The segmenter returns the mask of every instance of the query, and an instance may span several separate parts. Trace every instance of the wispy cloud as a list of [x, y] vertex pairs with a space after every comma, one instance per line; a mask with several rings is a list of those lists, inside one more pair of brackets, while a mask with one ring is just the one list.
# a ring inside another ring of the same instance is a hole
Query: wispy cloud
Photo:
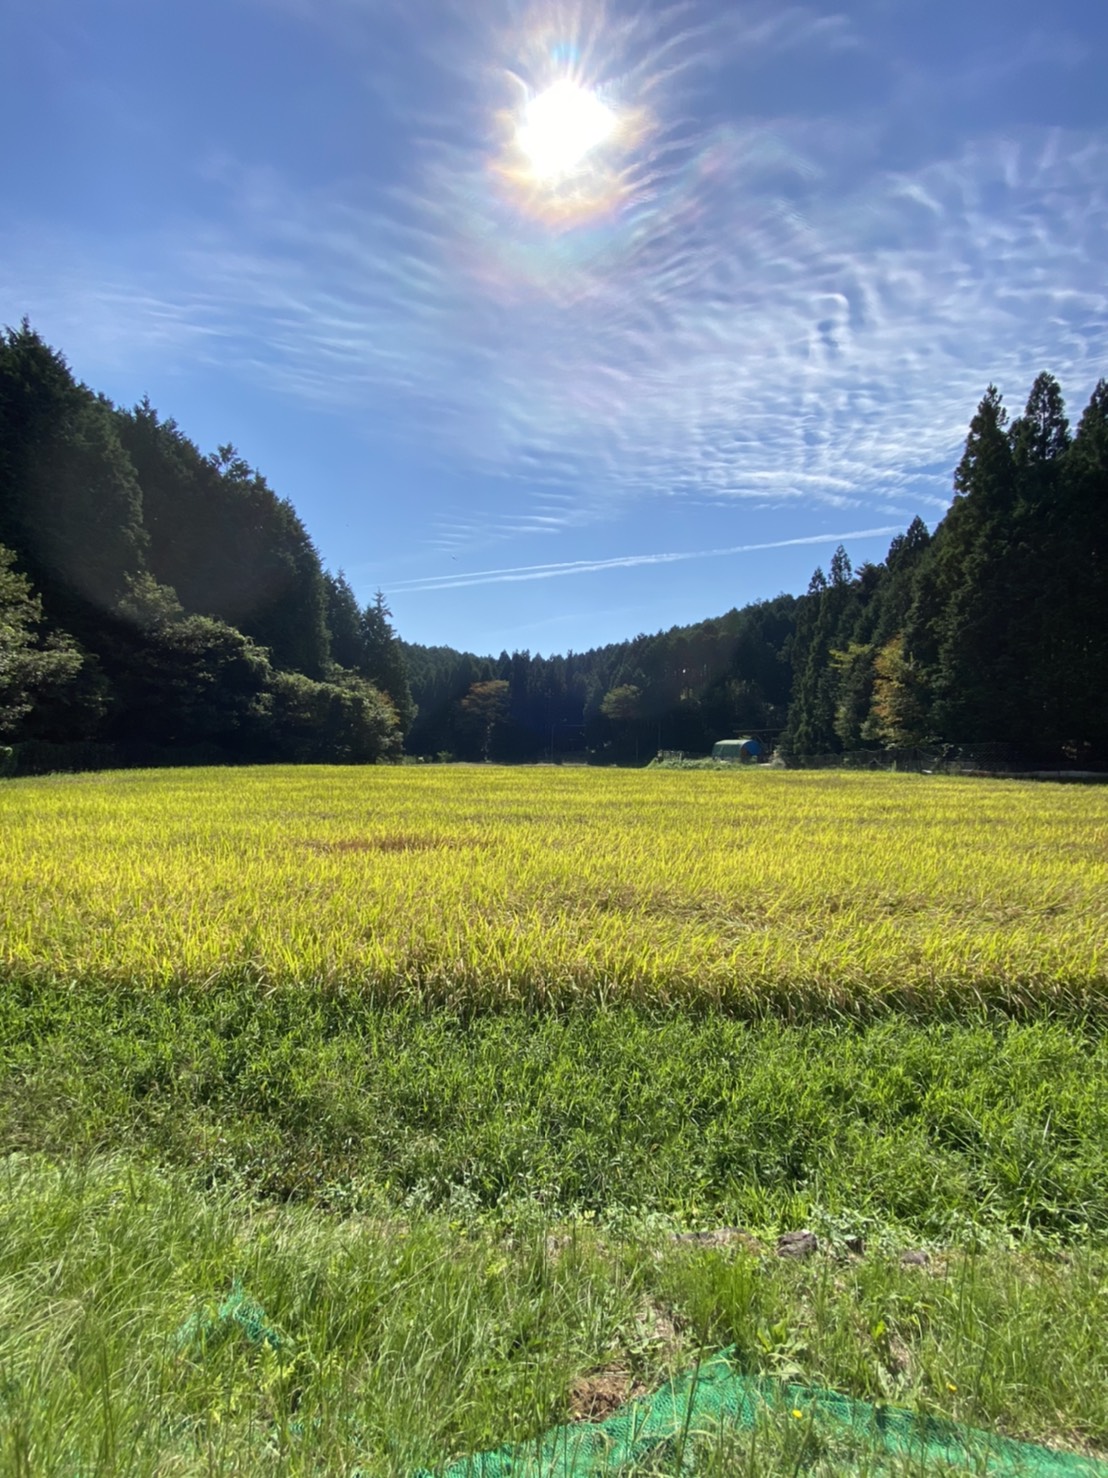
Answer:
[[524, 582], [636, 567], [677, 563], [693, 560], [712, 559], [798, 546], [822, 545], [827, 546], [894, 535], [900, 531], [900, 524], [886, 527], [851, 531], [839, 534], [820, 534], [760, 543], [755, 543], [705, 550], [636, 554], [603, 559], [562, 562], [432, 576], [393, 582], [393, 589], [408, 591], [448, 590], [488, 584]]
[[[696, 176], [669, 176], [642, 215], [567, 241], [527, 232], [512, 240], [460, 158], [440, 150], [427, 194], [387, 210], [285, 198], [270, 216], [241, 223], [250, 250], [213, 239], [193, 245], [180, 262], [195, 298], [221, 327], [220, 358], [262, 353], [250, 368], [290, 395], [353, 408], [373, 403], [401, 437], [416, 435], [447, 464], [512, 479], [540, 499], [545, 491], [573, 489], [573, 503], [547, 515], [569, 527], [645, 495], [700, 495], [854, 507], [923, 490], [934, 497], [931, 465], [952, 456], [985, 383], [996, 378], [1016, 396], [1044, 364], [1084, 390], [1108, 360], [1108, 293], [1096, 265], [1108, 255], [1106, 141], [1051, 134], [985, 141], [910, 174], [876, 174], [842, 192], [816, 186], [835, 162], [816, 170], [798, 209], [759, 180], [768, 147], [791, 137], [788, 159], [818, 160], [827, 140], [795, 122], [766, 137], [725, 130], [709, 143]], [[487, 514], [471, 508], [460, 542], [489, 532]]]
[[[736, 55], [752, 67], [781, 53], [833, 55], [862, 44], [852, 22], [800, 5], [585, 7], [347, 0], [304, 10], [306, 23], [336, 25], [391, 101], [399, 144], [413, 165], [404, 186], [352, 182], [306, 191], [271, 172], [222, 165], [228, 215], [137, 244], [131, 261], [113, 271], [107, 247], [84, 241], [31, 242], [0, 231], [0, 289], [6, 300], [74, 322], [73, 345], [92, 339], [109, 355], [135, 344], [191, 362], [229, 364], [280, 393], [361, 417], [376, 441], [392, 435], [443, 466], [510, 482], [519, 491], [512, 515], [472, 505], [445, 512], [428, 539], [443, 550], [581, 526], [625, 511], [641, 498], [693, 498], [866, 510], [936, 506], [935, 464], [950, 464], [982, 388], [993, 378], [1017, 399], [1040, 367], [1052, 367], [1072, 393], [1084, 393], [1108, 363], [1108, 131], [1031, 128], [971, 136], [896, 171], [878, 163], [898, 116], [786, 117], [691, 123], [725, 111], [696, 102]], [[620, 104], [644, 117], [642, 144], [624, 163], [611, 198], [586, 219], [556, 220], [506, 186], [494, 167], [498, 121], [522, 86], [540, 84], [554, 33], [574, 38], [580, 66]], [[382, 14], [393, 19], [380, 55], [419, 54], [426, 86], [410, 96], [371, 48]], [[549, 578], [507, 570], [487, 578]]]

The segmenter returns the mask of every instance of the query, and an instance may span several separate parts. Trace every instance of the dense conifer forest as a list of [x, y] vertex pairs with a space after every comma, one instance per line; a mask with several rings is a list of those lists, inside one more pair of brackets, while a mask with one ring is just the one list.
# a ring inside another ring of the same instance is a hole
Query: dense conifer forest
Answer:
[[573, 756], [641, 764], [663, 749], [705, 753], [717, 739], [753, 731], [793, 757], [911, 746], [989, 747], [1041, 763], [1108, 764], [1108, 382], [1101, 380], [1072, 432], [1057, 381], [1045, 372], [1035, 380], [1023, 414], [1010, 418], [995, 387], [989, 387], [970, 425], [949, 512], [932, 533], [919, 518], [893, 540], [884, 561], [853, 568], [841, 547], [800, 598], [783, 594], [690, 626], [578, 653], [545, 657], [519, 651], [492, 657], [401, 642], [382, 594], [362, 608], [344, 576], [326, 571], [298, 515], [229, 444], [207, 456], [146, 401], [124, 411], [75, 380], [65, 360], [25, 324], [0, 336], [0, 742], [19, 771], [119, 764], [272, 761], [368, 762], [402, 755], [522, 761]]
[[208, 457], [146, 402], [124, 412], [76, 381], [63, 358], [25, 324], [0, 338], [0, 741], [14, 748], [19, 769], [207, 761], [370, 761], [399, 754], [415, 709], [383, 596], [361, 609], [346, 579], [326, 571], [297, 513], [227, 444]]
[[518, 652], [484, 660], [442, 648], [405, 647], [418, 713], [408, 744], [421, 753], [444, 749], [472, 755], [483, 733], [466, 712], [466, 696], [478, 682], [502, 709], [488, 746], [493, 758], [526, 758], [576, 749], [621, 762], [643, 761], [662, 748], [704, 753], [718, 739], [753, 731], [795, 758], [885, 748], [954, 747], [1041, 764], [1108, 762], [1108, 383], [1101, 381], [1072, 434], [1057, 381], [1045, 372], [1036, 379], [1023, 414], [1010, 420], [995, 387], [989, 387], [975, 415], [954, 478], [954, 504], [932, 534], [918, 517], [892, 542], [884, 561], [853, 567], [841, 546], [799, 599], [784, 594], [704, 622], [579, 654], [544, 658]]

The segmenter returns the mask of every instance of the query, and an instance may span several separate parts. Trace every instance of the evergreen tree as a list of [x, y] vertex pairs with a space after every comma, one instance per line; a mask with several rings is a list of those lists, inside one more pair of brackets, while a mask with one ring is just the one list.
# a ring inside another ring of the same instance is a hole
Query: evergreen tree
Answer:
[[1017, 491], [1016, 465], [1006, 428], [1007, 414], [995, 385], [989, 387], [971, 423], [965, 450], [954, 476], [957, 498], [944, 523], [943, 537], [931, 546], [943, 605], [938, 622], [938, 650], [933, 674], [923, 674], [933, 693], [932, 717], [938, 732], [949, 741], [973, 744], [1017, 741], [1026, 723], [1028, 696], [1026, 659], [1011, 640], [1010, 603], [1019, 596], [1018, 563], [1012, 556], [1013, 528]]
[[835, 691], [836, 697], [833, 726], [835, 734], [843, 750], [848, 751], [858, 749], [875, 734], [867, 724], [873, 700], [875, 681], [875, 653], [872, 643], [851, 642], [846, 649], [832, 650], [830, 654], [831, 665], [836, 675]]
[[1024, 414], [1013, 423], [1010, 438], [1016, 467], [1027, 474], [1021, 480], [1020, 492], [1025, 501], [1038, 501], [1049, 492], [1062, 459], [1072, 442], [1060, 386], [1052, 375], [1043, 371], [1036, 379], [1030, 393]]
[[1032, 387], [1024, 415], [1013, 423], [1010, 436], [1015, 464], [1017, 499], [1008, 530], [1011, 591], [1007, 613], [1007, 642], [1024, 667], [1024, 726], [1027, 746], [1046, 752], [1056, 749], [1060, 738], [1057, 722], [1072, 704], [1068, 690], [1072, 677], [1064, 612], [1071, 600], [1067, 585], [1075, 573], [1067, 568], [1063, 548], [1069, 490], [1064, 474], [1071, 437], [1060, 388], [1054, 377], [1042, 372]]
[[274, 665], [318, 678], [325, 675], [330, 659], [327, 625], [327, 592], [318, 554], [291, 504], [277, 496], [229, 443], [207, 458], [180, 432], [173, 420], [162, 421], [146, 400], [129, 414], [117, 416], [120, 434], [138, 473], [150, 539], [149, 568], [158, 581], [176, 590], [185, 610], [231, 623], [270, 652]]
[[359, 670], [364, 677], [389, 697], [396, 713], [402, 736], [409, 731], [415, 716], [415, 709], [409, 684], [404, 654], [391, 622], [391, 613], [382, 592], [378, 590], [373, 600], [362, 613], [362, 638], [364, 657]]
[[94, 645], [103, 617], [114, 610], [131, 577], [145, 569], [146, 533], [143, 526], [141, 492], [129, 460], [120, 444], [110, 406], [74, 381], [63, 356], [53, 351], [25, 324], [0, 336], [0, 541], [13, 550], [53, 619], [86, 645]]
[[841, 545], [832, 558], [830, 583], [817, 566], [797, 616], [796, 631], [792, 648], [793, 689], [786, 730], [782, 737], [782, 748], [798, 755], [839, 752], [843, 743], [836, 725], [838, 702], [838, 675], [832, 657], [833, 651], [850, 649], [854, 612], [850, 562]]
[[326, 615], [332, 660], [340, 667], [355, 672], [361, 672], [366, 663], [365, 634], [363, 628], [362, 614], [353, 591], [341, 569], [336, 576], [325, 571], [324, 582], [327, 602]]
[[915, 594], [916, 578], [924, 556], [931, 543], [931, 536], [924, 521], [918, 515], [912, 521], [905, 533], [894, 537], [885, 560], [883, 576], [874, 594], [870, 637], [878, 647], [904, 630]]
[[1102, 379], [1094, 390], [1063, 463], [1061, 513], [1047, 555], [1058, 595], [1051, 616], [1051, 657], [1058, 684], [1053, 698], [1057, 738], [1076, 756], [1108, 758], [1108, 500], [1108, 382]]
[[843, 587], [849, 584], [853, 573], [852, 566], [844, 547], [840, 543], [833, 556], [829, 567], [830, 583], [833, 587]]

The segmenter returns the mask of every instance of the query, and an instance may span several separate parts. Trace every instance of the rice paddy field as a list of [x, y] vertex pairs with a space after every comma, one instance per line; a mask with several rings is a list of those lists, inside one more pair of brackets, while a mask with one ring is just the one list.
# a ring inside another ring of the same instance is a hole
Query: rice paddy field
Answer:
[[[18, 1473], [409, 1473], [609, 1410], [726, 1345], [744, 1372], [822, 1386], [1096, 1457], [1108, 1447], [1108, 788], [831, 772], [708, 772], [408, 766], [128, 772], [3, 782], [0, 806], [0, 1471]], [[934, 1471], [835, 1447], [783, 1416], [752, 1437], [701, 1433], [697, 1472]], [[180, 1330], [218, 1327], [217, 1309], [234, 1288], [246, 1289], [280, 1338], [258, 1341], [237, 1325], [191, 1344]], [[804, 1260], [775, 1256], [778, 1236], [805, 1227], [819, 1244]]]
[[764, 772], [730, 777], [709, 773], [445, 767], [128, 773], [8, 784], [3, 799], [5, 912], [1, 965], [7, 976], [195, 989], [227, 982], [331, 991], [473, 1011], [524, 1004], [540, 1009], [610, 1001], [653, 1007], [679, 1004], [749, 1016], [871, 1012], [888, 1006], [1100, 1013], [1108, 999], [1108, 797], [1101, 791], [921, 777]]

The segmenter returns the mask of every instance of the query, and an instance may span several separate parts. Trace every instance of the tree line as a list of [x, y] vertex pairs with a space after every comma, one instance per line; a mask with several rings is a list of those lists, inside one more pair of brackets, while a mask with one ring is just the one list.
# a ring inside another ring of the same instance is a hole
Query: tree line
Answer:
[[[732, 610], [720, 618], [576, 654], [545, 658], [524, 652], [481, 658], [444, 648], [404, 647], [419, 712], [408, 742], [416, 752], [521, 760], [576, 751], [611, 762], [639, 763], [665, 748], [703, 754], [719, 739], [754, 732], [786, 755], [808, 756], [907, 746], [990, 748], [1032, 761], [1108, 763], [1108, 383], [1101, 380], [1072, 432], [1057, 381], [1045, 372], [1036, 379], [1022, 415], [1010, 420], [997, 389], [990, 385], [972, 421], [954, 481], [954, 503], [932, 534], [919, 517], [892, 541], [885, 559], [854, 568], [841, 546], [799, 599], [786, 595]], [[484, 695], [481, 719], [472, 714], [474, 688]]]
[[826, 577], [818, 569], [799, 609], [792, 650], [794, 677], [785, 747], [801, 755], [879, 745], [1005, 746], [1031, 759], [1108, 760], [1108, 383], [1101, 380], [1072, 433], [1058, 382], [1045, 372], [1036, 379], [1022, 415], [1010, 420], [996, 387], [990, 386], [971, 423], [964, 452], [954, 475], [954, 503], [931, 537], [918, 519], [892, 546], [884, 564], [852, 570], [840, 549]]
[[789, 649], [795, 625], [797, 600], [788, 594], [733, 610], [719, 618], [578, 653], [545, 657], [522, 651], [484, 658], [447, 648], [403, 645], [418, 712], [407, 745], [412, 752], [429, 755], [447, 753], [466, 759], [522, 760], [573, 755], [619, 763], [643, 762], [664, 748], [700, 751], [738, 730], [781, 731], [787, 717], [791, 676]]
[[415, 713], [402, 656], [383, 596], [361, 609], [345, 576], [326, 571], [298, 515], [229, 444], [208, 457], [146, 401], [126, 411], [76, 381], [65, 360], [25, 323], [0, 335], [0, 742], [15, 747], [22, 768], [200, 759], [212, 761], [369, 761], [398, 754]]
[[705, 753], [717, 739], [755, 732], [787, 755], [810, 756], [874, 747], [1004, 745], [1034, 760], [1108, 762], [1108, 383], [1099, 383], [1075, 430], [1070, 430], [1059, 385], [1048, 373], [1037, 377], [1023, 413], [1012, 419], [992, 386], [974, 416], [955, 477], [953, 505], [933, 533], [917, 517], [882, 560], [853, 569], [842, 547], [799, 597], [782, 594], [702, 622], [577, 653], [479, 655], [400, 641], [382, 594], [362, 608], [344, 575], [326, 571], [298, 515], [229, 444], [206, 456], [146, 401], [124, 411], [75, 380], [65, 360], [25, 324], [0, 336], [0, 744], [13, 745], [22, 769], [196, 760], [362, 762], [410, 756], [517, 761], [578, 756], [603, 762], [642, 763], [663, 749]]

